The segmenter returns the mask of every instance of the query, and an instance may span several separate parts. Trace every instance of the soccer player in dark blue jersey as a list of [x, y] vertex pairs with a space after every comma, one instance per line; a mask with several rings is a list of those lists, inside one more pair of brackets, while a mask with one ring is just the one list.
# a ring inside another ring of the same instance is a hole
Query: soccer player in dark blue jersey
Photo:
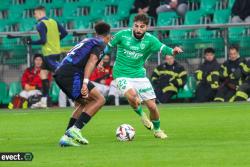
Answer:
[[93, 38], [88, 38], [83, 40], [71, 49], [67, 55], [62, 61], [56, 71], [54, 76], [55, 80], [58, 85], [64, 92], [68, 97], [75, 101], [75, 109], [69, 121], [67, 129], [64, 135], [60, 140], [59, 144], [62, 146], [79, 146], [78, 143], [83, 144], [88, 144], [88, 141], [82, 136], [80, 131], [90, 120], [98, 111], [105, 103], [105, 99], [102, 95], [89, 80], [89, 78], [92, 72], [101, 60], [105, 48], [110, 39], [110, 26], [104, 22], [100, 22], [95, 25], [95, 31], [97, 36]]

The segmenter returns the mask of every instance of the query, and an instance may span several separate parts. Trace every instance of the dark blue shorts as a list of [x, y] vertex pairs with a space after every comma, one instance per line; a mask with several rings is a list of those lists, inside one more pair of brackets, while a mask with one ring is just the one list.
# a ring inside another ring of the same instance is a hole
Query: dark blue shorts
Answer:
[[59, 65], [60, 58], [60, 54], [56, 55], [43, 56], [43, 63], [41, 68], [47, 70], [51, 72], [54, 72]]
[[[81, 91], [82, 86], [83, 82], [83, 72], [77, 68], [69, 64], [65, 65], [64, 65], [57, 69], [54, 75], [55, 80], [58, 85], [67, 96], [74, 101], [82, 98]], [[91, 91], [95, 86], [90, 82], [89, 82], [88, 86], [88, 90]]]

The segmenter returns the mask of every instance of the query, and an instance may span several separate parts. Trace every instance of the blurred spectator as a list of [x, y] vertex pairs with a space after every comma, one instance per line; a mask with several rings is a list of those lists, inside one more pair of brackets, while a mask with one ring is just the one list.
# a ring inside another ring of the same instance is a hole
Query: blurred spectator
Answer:
[[188, 8], [187, 1], [188, 0], [165, 0], [165, 4], [161, 5], [156, 9], [156, 13], [158, 14], [162, 12], [170, 12], [174, 11], [179, 15], [183, 17], [185, 14]]
[[234, 4], [232, 8], [232, 14], [233, 16], [231, 22], [234, 23], [246, 22], [250, 22], [250, 1], [248, 0], [235, 0]]
[[107, 104], [114, 105], [116, 104], [116, 100], [119, 100], [119, 96], [121, 96], [121, 94], [118, 90], [114, 80], [113, 81], [112, 72], [112, 67], [110, 64], [110, 56], [106, 54], [100, 63], [100, 66], [94, 70], [90, 78], [90, 79], [92, 82], [102, 94], [106, 97], [108, 97], [106, 105]]
[[130, 11], [131, 15], [133, 13], [143, 14], [147, 14], [152, 17], [156, 18], [157, 16], [156, 12], [156, 8], [160, 5], [160, 1], [158, 0], [135, 0], [134, 4], [131, 10]]
[[241, 63], [245, 64], [245, 60], [240, 58], [238, 46], [230, 46], [229, 51], [229, 60], [227, 60], [221, 65], [220, 70], [220, 78], [222, 79], [222, 83], [221, 83], [216, 95], [214, 101], [219, 102], [224, 102], [228, 101], [232, 102], [237, 89], [242, 82], [243, 73], [242, 73], [240, 65]]
[[187, 71], [185, 71], [184, 67], [177, 62], [175, 60], [173, 56], [169, 56], [167, 55], [165, 59], [165, 63], [160, 65], [154, 69], [151, 79], [156, 95], [158, 99], [161, 103], [166, 103], [171, 101], [171, 97], [177, 94], [179, 88], [183, 88], [186, 82], [187, 76]]
[[249, 99], [250, 93], [250, 61], [249, 59], [246, 63], [245, 65], [245, 63], [241, 63], [240, 66], [242, 70], [245, 77], [245, 80], [242, 85], [241, 84], [237, 90], [234, 101], [247, 101]]
[[215, 50], [212, 48], [206, 48], [204, 52], [205, 56], [204, 57], [204, 61], [202, 65], [196, 71], [196, 76], [195, 74], [196, 79], [198, 82], [198, 86], [196, 92], [196, 102], [206, 102], [213, 101], [214, 98], [219, 87], [219, 70], [220, 66], [215, 57]]
[[[41, 88], [42, 90], [42, 81], [40, 77], [40, 73], [42, 64], [43, 62], [43, 58], [41, 54], [35, 54], [33, 60], [33, 64], [35, 65], [31, 67], [26, 69], [22, 76], [21, 81], [21, 82], [23, 89], [20, 93], [20, 96], [25, 99], [25, 102], [23, 104], [23, 108], [27, 108], [28, 106], [28, 101], [31, 103], [34, 99], [33, 100], [29, 98], [31, 98], [40, 95], [42, 95]], [[51, 81], [51, 74], [49, 74], [49, 81]], [[33, 104], [29, 104], [31, 105]]]

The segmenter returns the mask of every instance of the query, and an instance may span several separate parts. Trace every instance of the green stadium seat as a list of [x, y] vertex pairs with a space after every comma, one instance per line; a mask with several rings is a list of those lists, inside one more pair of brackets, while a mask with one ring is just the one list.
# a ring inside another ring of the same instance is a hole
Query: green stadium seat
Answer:
[[228, 0], [228, 8], [232, 9], [230, 8], [232, 8], [235, 1], [236, 0]]
[[18, 81], [16, 82], [11, 82], [9, 86], [9, 91], [8, 96], [10, 101], [11, 99], [11, 98], [15, 96], [16, 95], [17, 95], [22, 91], [22, 87], [20, 82]]
[[5, 30], [7, 27], [6, 23], [7, 24], [6, 22], [8, 21], [2, 19], [0, 21], [0, 32], [5, 32]]
[[227, 9], [223, 10], [216, 10], [214, 13], [213, 23], [216, 24], [220, 24], [227, 23], [229, 22], [229, 18], [231, 13], [231, 10]]
[[61, 46], [73, 46], [74, 45], [73, 38], [74, 38], [72, 34], [68, 34], [65, 38], [61, 40]]
[[[118, 6], [118, 11], [117, 16], [118, 14], [120, 18], [128, 18], [130, 15], [130, 9], [132, 8], [134, 1], [134, 0], [125, 1], [123, 0], [124, 1], [119, 1]], [[113, 0], [116, 1], [118, 0]]]
[[209, 13], [209, 14], [214, 12], [216, 4], [218, 1], [219, 0], [201, 0], [200, 10], [206, 12], [204, 13]]
[[104, 16], [105, 3], [104, 2], [96, 3], [97, 2], [91, 4], [90, 13], [91, 18], [95, 21], [96, 20], [102, 19]]
[[107, 0], [105, 1], [107, 5], [119, 5], [120, 2], [121, 4], [121, 1], [119, 0]]
[[230, 43], [239, 43], [239, 42], [243, 37], [244, 34], [245, 36], [245, 31], [246, 31], [245, 27], [230, 27], [232, 28], [228, 28], [228, 34]]
[[92, 0], [79, 0], [79, 3], [82, 4], [88, 4], [92, 2]]
[[7, 51], [13, 50], [18, 43], [19, 43], [20, 39], [17, 38], [9, 39], [5, 37], [3, 38], [2, 39], [2, 44], [0, 46], [1, 49]]
[[24, 7], [23, 5], [14, 5], [10, 6], [8, 14], [8, 22], [12, 24], [13, 23], [17, 23], [22, 19]]
[[28, 1], [26, 0], [25, 4], [24, 5], [25, 8], [28, 9], [34, 9], [37, 5], [38, 7], [39, 1], [40, 0], [34, 0]]
[[8, 95], [8, 87], [6, 83], [2, 82], [0, 82], [0, 93], [1, 91], [0, 96], [0, 104], [8, 104], [8, 98], [9, 100]]
[[118, 8], [118, 10], [117, 15], [121, 18], [125, 18], [129, 17], [130, 13], [129, 14], [131, 7], [132, 6], [123, 5], [123, 3], [119, 3]]
[[58, 100], [60, 89], [56, 83], [56, 82], [53, 81], [51, 84], [50, 90], [49, 93], [50, 98], [51, 96], [51, 101], [54, 103], [58, 102]]
[[70, 21], [75, 19], [76, 16], [77, 18], [77, 11], [78, 5], [76, 4], [71, 3], [70, 5], [67, 3], [65, 3], [63, 8], [63, 12], [62, 16], [65, 20], [65, 22]]
[[177, 17], [178, 17], [176, 13], [177, 12], [161, 12], [163, 13], [159, 13], [158, 16], [157, 22], [157, 26], [166, 26], [173, 25], [173, 19]]
[[19, 31], [31, 31], [35, 29], [36, 22], [35, 19], [31, 18], [29, 19], [24, 19], [20, 20], [19, 25]]
[[204, 29], [200, 29], [196, 30], [197, 38], [199, 41], [199, 42], [206, 43], [210, 43], [215, 42], [215, 40], [216, 36], [215, 38], [216, 31], [214, 30], [209, 30], [202, 28]]
[[68, 2], [65, 3], [65, 0], [56, 0], [54, 1], [52, 0], [52, 3], [48, 5], [44, 5], [47, 7], [48, 6], [55, 8], [61, 8], [65, 5], [64, 4], [72, 5], [71, 4], [73, 3], [66, 3]]
[[180, 44], [184, 41], [182, 40], [185, 40], [187, 35], [187, 30], [170, 30], [169, 35], [169, 39], [170, 39], [172, 43], [176, 44]]
[[27, 57], [25, 48], [23, 47], [24, 48], [20, 48], [13, 50], [10, 51], [10, 57], [8, 59], [4, 59], [3, 63], [7, 65], [11, 65], [15, 66], [23, 64], [26, 64], [27, 62]]
[[104, 19], [105, 22], [111, 25], [111, 28], [119, 28], [119, 17], [118, 16], [114, 16], [110, 15], [112, 16], [105, 16]]
[[91, 19], [89, 16], [78, 16], [80, 17], [76, 17], [74, 20], [74, 29], [80, 29], [78, 30], [86, 29], [90, 28], [90, 24], [89, 23]]
[[10, 5], [11, 7], [11, 1], [13, 0], [1, 0], [0, 10], [4, 10], [9, 9]]
[[186, 14], [184, 22], [185, 25], [192, 25], [201, 24], [201, 18], [204, 14], [204, 11], [198, 10], [196, 11], [188, 11]]

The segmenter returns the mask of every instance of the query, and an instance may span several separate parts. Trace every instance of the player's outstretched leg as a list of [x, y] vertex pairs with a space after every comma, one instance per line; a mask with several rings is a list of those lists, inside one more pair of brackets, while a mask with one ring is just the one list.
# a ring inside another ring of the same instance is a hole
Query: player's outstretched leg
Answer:
[[157, 138], [163, 139], [167, 138], [167, 136], [164, 132], [164, 131], [160, 129], [160, 123], [159, 112], [156, 104], [154, 99], [149, 100], [145, 101], [145, 103], [147, 106], [150, 112], [150, 118], [153, 124], [154, 137], [155, 136]]
[[[98, 111], [105, 103], [105, 99], [104, 98], [99, 92], [97, 89], [98, 88], [93, 88], [90, 92], [89, 96], [86, 103], [84, 105], [82, 112], [77, 120], [72, 127], [67, 130], [65, 134], [70, 137], [77, 141], [78, 143], [83, 144], [88, 144], [89, 142], [82, 136], [80, 131], [90, 120]], [[82, 103], [81, 105], [83, 105]]]
[[153, 129], [153, 125], [151, 121], [148, 118], [145, 112], [143, 112], [140, 100], [135, 90], [133, 89], [129, 89], [125, 94], [125, 95], [127, 98], [129, 103], [134, 110], [140, 117], [143, 124], [147, 129], [151, 130]]
[[[75, 110], [74, 110], [70, 119], [67, 126], [66, 131], [74, 125], [77, 119], [78, 119], [84, 108], [84, 106], [79, 103], [75, 102]], [[71, 138], [64, 134], [61, 138], [59, 142], [59, 145], [63, 147], [70, 146], [79, 146], [79, 144], [75, 143], [75, 141]]]

